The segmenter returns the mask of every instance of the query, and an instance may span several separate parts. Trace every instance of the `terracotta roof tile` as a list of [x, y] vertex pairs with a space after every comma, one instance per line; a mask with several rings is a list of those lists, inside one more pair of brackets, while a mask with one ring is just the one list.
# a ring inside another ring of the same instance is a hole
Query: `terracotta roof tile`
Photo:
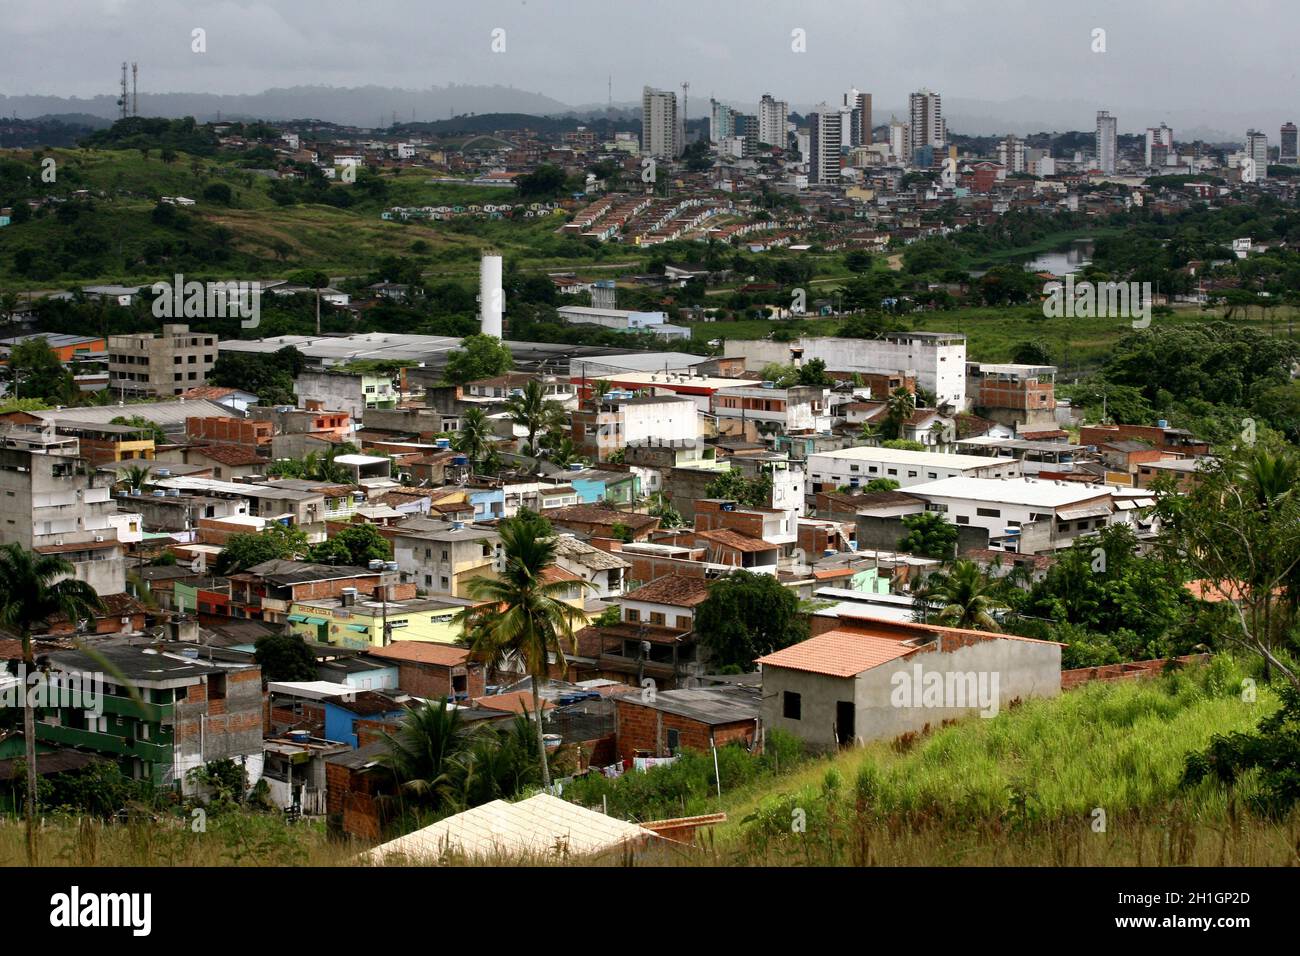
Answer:
[[464, 664], [469, 660], [470, 651], [466, 648], [445, 644], [421, 641], [397, 641], [385, 647], [369, 649], [366, 653], [372, 656], [386, 659], [450, 667]]
[[704, 578], [670, 574], [658, 578], [645, 585], [623, 595], [622, 600], [665, 604], [683, 607], [691, 607], [703, 602], [708, 597], [710, 582]]
[[900, 640], [854, 633], [840, 630], [832, 630], [760, 658], [756, 662], [766, 667], [776, 667], [844, 678], [853, 677], [867, 670], [908, 655], [919, 649]]

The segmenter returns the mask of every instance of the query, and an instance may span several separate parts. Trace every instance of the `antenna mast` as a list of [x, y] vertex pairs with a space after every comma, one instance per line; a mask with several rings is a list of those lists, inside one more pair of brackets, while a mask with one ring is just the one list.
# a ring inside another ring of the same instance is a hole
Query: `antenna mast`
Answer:
[[132, 107], [131, 112], [133, 116], [138, 116], [138, 64], [133, 61], [131, 65], [132, 81]]
[[118, 101], [119, 111], [119, 118], [124, 119], [128, 116], [129, 104], [128, 97], [127, 74], [127, 64], [124, 60], [121, 65], [120, 96]]

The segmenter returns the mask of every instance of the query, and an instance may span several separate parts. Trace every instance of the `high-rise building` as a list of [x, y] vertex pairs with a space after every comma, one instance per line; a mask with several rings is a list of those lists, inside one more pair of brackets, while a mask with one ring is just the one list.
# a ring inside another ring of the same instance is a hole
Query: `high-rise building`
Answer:
[[1145, 142], [1144, 165], [1149, 168], [1158, 168], [1167, 164], [1167, 160], [1173, 149], [1173, 130], [1163, 123], [1158, 127], [1145, 130]]
[[735, 135], [735, 128], [734, 123], [735, 111], [727, 105], [711, 98], [710, 103], [710, 140], [715, 146], [720, 145], [722, 141]]
[[1117, 168], [1117, 118], [1112, 116], [1109, 111], [1098, 111], [1096, 118], [1095, 149], [1096, 166], [1102, 174], [1115, 175]]
[[1297, 165], [1300, 158], [1297, 148], [1297, 126], [1291, 122], [1287, 122], [1280, 128], [1280, 149], [1279, 162], [1284, 165]]
[[642, 136], [641, 141], [642, 155], [658, 158], [671, 159], [680, 156], [684, 148], [682, 124], [678, 112], [676, 92], [662, 91], [646, 86], [643, 90], [642, 113]]
[[1245, 148], [1246, 157], [1254, 161], [1255, 171], [1255, 180], [1260, 181], [1267, 179], [1268, 151], [1267, 134], [1254, 130], [1249, 130], [1246, 135]]
[[758, 116], [759, 124], [758, 138], [760, 142], [784, 149], [788, 143], [787, 130], [789, 109], [787, 101], [774, 99], [770, 94], [764, 94], [760, 100]]
[[910, 156], [910, 141], [908, 125], [891, 116], [889, 127], [889, 140], [890, 154], [895, 160], [905, 162]]
[[846, 146], [870, 145], [872, 126], [872, 94], [862, 92], [854, 88], [843, 94], [842, 109], [850, 112], [850, 139]]
[[914, 153], [927, 145], [939, 151], [946, 143], [946, 131], [942, 114], [940, 94], [924, 89], [910, 95], [910, 153]]
[[761, 140], [760, 133], [760, 117], [752, 114], [735, 114], [735, 130], [734, 135], [742, 140], [742, 157], [749, 158], [758, 154], [758, 145]]
[[809, 115], [810, 139], [810, 154], [808, 158], [810, 184], [822, 184], [839, 182], [840, 177], [842, 148], [846, 145], [851, 123], [848, 111], [834, 109], [822, 104]]
[[1026, 173], [1026, 153], [1024, 141], [1013, 135], [1008, 134], [998, 145], [998, 162], [1005, 168], [1008, 173]]

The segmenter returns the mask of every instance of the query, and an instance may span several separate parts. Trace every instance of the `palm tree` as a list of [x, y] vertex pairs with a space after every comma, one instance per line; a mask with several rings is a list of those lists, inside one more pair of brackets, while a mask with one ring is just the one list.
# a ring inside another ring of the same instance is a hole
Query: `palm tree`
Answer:
[[999, 631], [1000, 628], [991, 611], [1000, 606], [995, 597], [998, 587], [975, 563], [967, 560], [957, 560], [948, 572], [932, 575], [926, 596], [943, 605], [935, 619], [942, 625], [974, 630]]
[[544, 742], [540, 687], [548, 675], [552, 656], [562, 672], [567, 669], [565, 646], [576, 648], [573, 628], [581, 613], [562, 598], [574, 584], [591, 589], [590, 582], [546, 580], [546, 572], [555, 564], [555, 538], [544, 536], [532, 522], [507, 522], [500, 529], [506, 564], [496, 577], [472, 577], [468, 583], [468, 594], [481, 604], [463, 609], [456, 617], [469, 638], [474, 658], [493, 664], [509, 657], [519, 661], [532, 679], [532, 698], [543, 785], [548, 791], [551, 783]]
[[882, 427], [877, 423], [870, 421], [864, 421], [861, 426], [860, 439], [867, 445], [873, 446], [878, 445], [883, 435]]
[[1300, 480], [1300, 466], [1293, 456], [1282, 454], [1275, 454], [1264, 448], [1258, 448], [1241, 466], [1239, 477], [1252, 493], [1258, 506], [1263, 509], [1268, 509], [1279, 499], [1290, 492], [1292, 487]]
[[481, 409], [471, 408], [462, 417], [460, 430], [453, 439], [455, 449], [463, 453], [473, 462], [484, 458], [490, 446], [491, 437], [493, 433], [491, 423], [486, 414]]
[[903, 429], [914, 413], [917, 406], [915, 394], [901, 386], [891, 393], [887, 401], [887, 421], [893, 434], [889, 437], [900, 439], [903, 435]]
[[138, 494], [150, 476], [150, 470], [147, 466], [135, 465], [128, 465], [117, 473], [117, 482], [124, 485], [132, 492]]
[[[566, 468], [580, 457], [578, 449], [568, 435], [559, 435], [551, 443], [547, 454], [550, 460], [557, 466], [561, 468]], [[547, 433], [553, 435], [558, 433]]]
[[[69, 577], [75, 572], [72, 564], [58, 557], [29, 552], [16, 543], [0, 546], [0, 627], [21, 639], [25, 680], [31, 681], [36, 672], [32, 635], [50, 616], [61, 614], [74, 624], [103, 607], [100, 598], [89, 584]], [[27, 849], [29, 865], [37, 865], [35, 821], [37, 797], [35, 730], [35, 715], [29, 694], [24, 694], [23, 712], [27, 794], [26, 799]]]
[[387, 741], [388, 750], [377, 757], [378, 762], [393, 774], [402, 792], [411, 794], [419, 801], [436, 808], [458, 791], [465, 768], [465, 756], [473, 744], [473, 735], [463, 723], [460, 709], [449, 707], [444, 699], [411, 709], [404, 717], [398, 729]]
[[525, 428], [527, 433], [527, 440], [524, 453], [531, 455], [535, 453], [537, 434], [555, 422], [558, 413], [562, 416], [564, 411], [557, 401], [546, 399], [540, 382], [535, 379], [529, 381], [520, 394], [512, 395], [507, 401], [505, 406], [513, 424]]

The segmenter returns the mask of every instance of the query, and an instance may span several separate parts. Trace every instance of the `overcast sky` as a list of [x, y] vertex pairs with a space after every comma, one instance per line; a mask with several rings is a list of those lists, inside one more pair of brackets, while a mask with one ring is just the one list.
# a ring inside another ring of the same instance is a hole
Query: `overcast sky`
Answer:
[[[268, 88], [309, 84], [424, 88], [452, 83], [501, 84], [547, 95], [571, 105], [603, 103], [610, 74], [616, 103], [636, 100], [643, 84], [677, 88], [689, 79], [693, 116], [710, 96], [749, 103], [767, 90], [798, 105], [833, 100], [851, 85], [874, 93], [878, 109], [898, 108], [912, 90], [928, 85], [949, 99], [1003, 103], [1027, 97], [1047, 120], [1077, 116], [1080, 108], [1109, 108], [1121, 116], [1121, 129], [1135, 129], [1172, 114], [1237, 115], [1262, 126], [1290, 116], [1300, 93], [1295, 77], [1300, 5], [1288, 0], [1094, 0], [1070, 4], [1055, 0], [461, 0], [216, 0], [0, 0], [5, 47], [0, 93], [88, 96], [113, 92], [122, 59], [140, 62], [142, 92], [256, 93]], [[206, 30], [207, 53], [191, 53], [191, 30]], [[1093, 53], [1093, 29], [1105, 29], [1106, 53]], [[492, 52], [492, 30], [505, 30], [505, 53]], [[806, 33], [806, 53], [791, 51], [794, 29]]]

